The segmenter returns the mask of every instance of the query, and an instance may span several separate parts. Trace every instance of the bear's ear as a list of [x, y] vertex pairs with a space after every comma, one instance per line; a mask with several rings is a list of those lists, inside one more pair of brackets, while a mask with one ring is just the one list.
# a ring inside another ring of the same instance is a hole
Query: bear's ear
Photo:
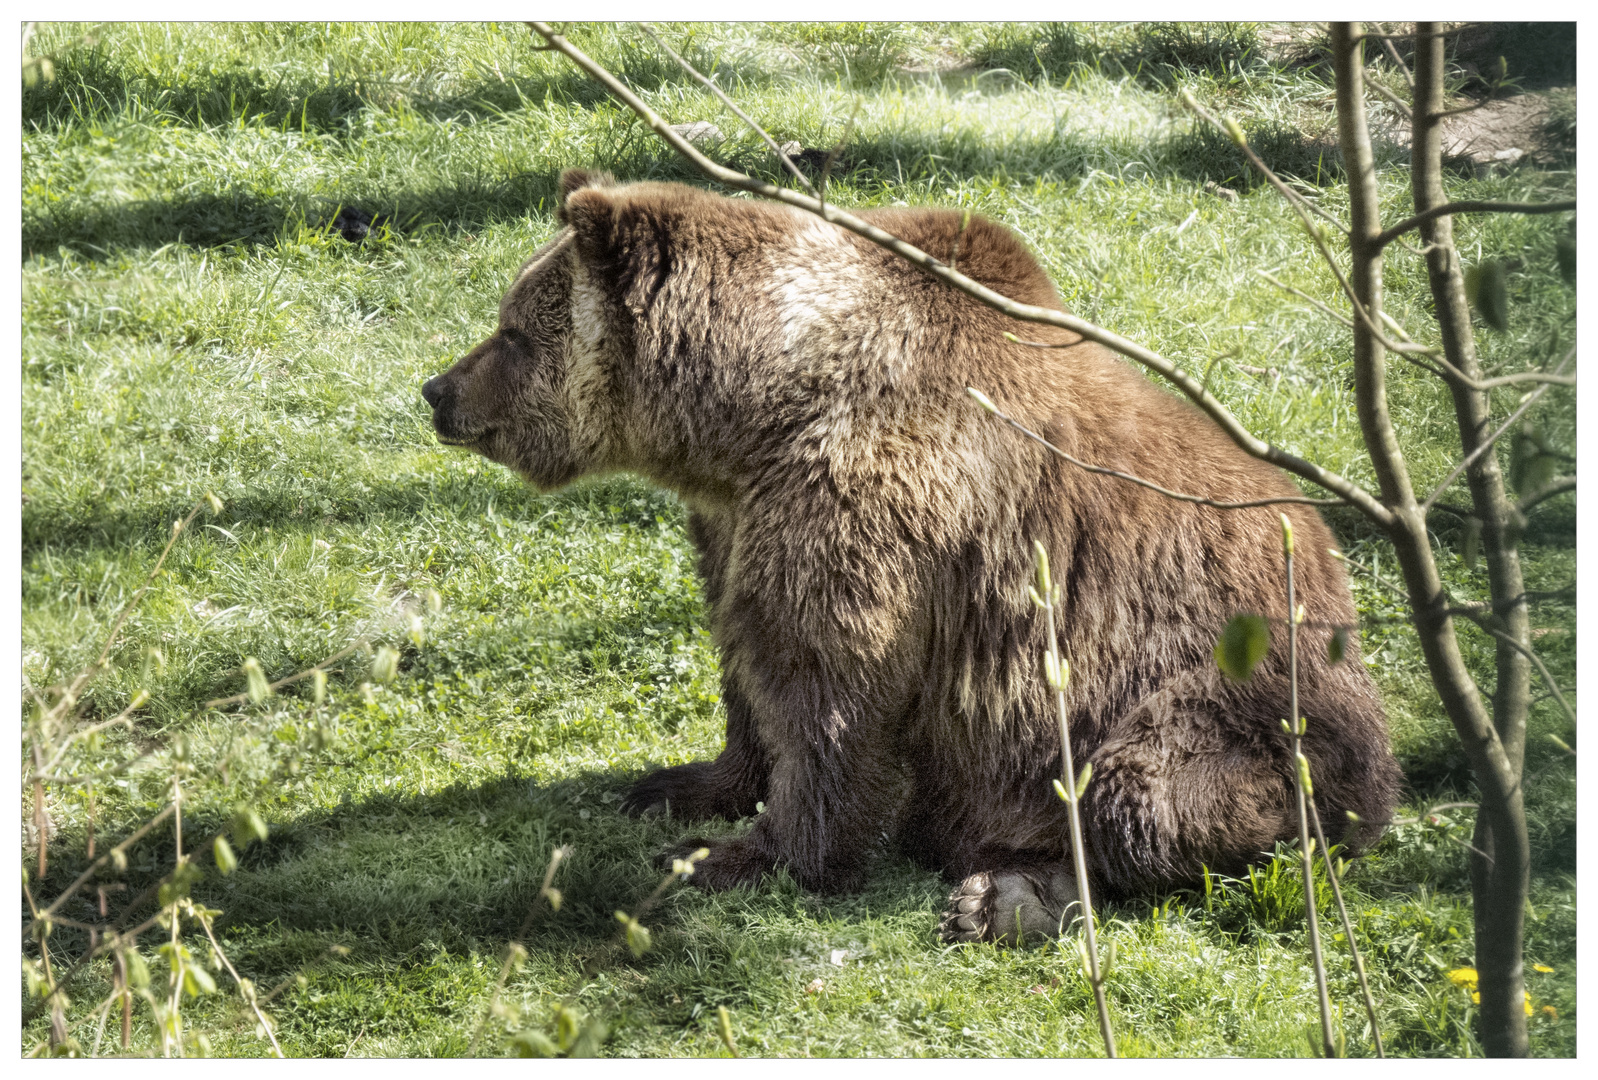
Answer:
[[611, 194], [600, 187], [583, 187], [567, 195], [560, 208], [560, 219], [573, 233], [579, 253], [590, 263], [606, 264], [610, 262], [615, 239], [616, 204]]
[[586, 188], [599, 188], [615, 186], [615, 179], [609, 172], [580, 169], [563, 170], [560, 179], [559, 209], [563, 212], [566, 203], [573, 193]]

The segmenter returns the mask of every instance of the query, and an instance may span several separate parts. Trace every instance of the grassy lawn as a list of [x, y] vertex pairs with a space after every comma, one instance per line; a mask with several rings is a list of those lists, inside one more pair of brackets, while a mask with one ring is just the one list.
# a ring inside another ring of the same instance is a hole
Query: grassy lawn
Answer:
[[[103, 852], [184, 789], [186, 843], [210, 837], [242, 802], [271, 825], [226, 878], [213, 871], [193, 886], [239, 974], [279, 993], [267, 1007], [289, 1056], [498, 1055], [583, 1032], [571, 1049], [616, 1056], [723, 1054], [716, 1011], [725, 1005], [740, 1053], [790, 1056], [1094, 1055], [1100, 1051], [1091, 995], [1073, 948], [942, 947], [935, 931], [947, 885], [890, 853], [859, 896], [819, 899], [780, 876], [751, 891], [670, 890], [643, 918], [654, 944], [639, 960], [620, 943], [616, 910], [634, 910], [661, 880], [648, 859], [685, 828], [620, 816], [617, 795], [647, 769], [717, 754], [725, 719], [681, 504], [633, 477], [610, 477], [541, 497], [501, 468], [437, 445], [418, 387], [492, 330], [499, 298], [523, 258], [553, 234], [556, 177], [570, 165], [697, 183], [672, 153], [520, 25], [43, 25], [29, 50], [54, 56], [55, 80], [24, 92], [22, 107], [22, 648], [26, 684], [43, 689], [88, 664], [183, 515], [209, 490], [226, 504], [180, 537], [89, 696], [88, 719], [114, 717], [141, 687], [153, 694], [132, 725], [80, 742], [58, 771], [98, 781], [49, 787], [50, 869], [38, 880], [34, 840], [23, 844], [34, 897], [53, 898], [85, 867], [91, 826]], [[1223, 32], [944, 25], [849, 28], [753, 24], [661, 28], [781, 140], [847, 148], [828, 189], [840, 206], [965, 205], [1024, 236], [1073, 311], [1184, 362], [1258, 435], [1366, 483], [1344, 330], [1257, 276], [1262, 269], [1340, 308], [1335, 283], [1277, 193], [1254, 182], [1225, 138], [1198, 129], [1174, 101], [1178, 85], [1240, 120], [1264, 154], [1335, 215], [1346, 211], [1326, 68], [1262, 61], [1250, 27]], [[1118, 950], [1108, 994], [1125, 1055], [1309, 1054], [1317, 1009], [1291, 864], [1277, 861], [1252, 879], [1105, 910], [1103, 936]], [[1390, 1054], [1472, 1055], [1472, 1002], [1445, 974], [1472, 962], [1465, 810], [1396, 830], [1347, 874]], [[1532, 710], [1527, 795], [1535, 853], [1526, 953], [1535, 1055], [1576, 1052], [1575, 790], [1572, 728], [1546, 699]], [[1384, 543], [1351, 511], [1327, 515], [1355, 564], [1364, 658], [1380, 681], [1410, 788], [1404, 813], [1472, 798], [1469, 771], [1427, 677]], [[1575, 295], [1555, 270], [1556, 216], [1457, 219], [1460, 251], [1506, 259], [1512, 308], [1508, 331], [1478, 330], [1484, 363], [1518, 366], [1575, 337]], [[672, 123], [712, 120], [726, 136], [714, 156], [776, 179], [764, 147], [632, 28], [577, 27], [572, 40], [626, 78]], [[1392, 407], [1419, 490], [1439, 483], [1458, 456], [1451, 403], [1433, 378], [1397, 361], [1388, 367]], [[281, 678], [359, 641], [401, 650], [397, 679], [375, 683], [363, 652], [339, 665], [319, 706], [306, 682], [257, 706], [201, 707], [243, 689], [246, 656]], [[182, 1009], [191, 1053], [270, 1054], [225, 972]], [[1576, 513], [1569, 494], [1534, 511], [1524, 550], [1529, 589], [1557, 592], [1576, 580]], [[1453, 197], [1527, 201], [1575, 197], [1574, 166], [1452, 178]], [[1423, 259], [1395, 248], [1386, 270], [1389, 310], [1419, 340], [1433, 340]], [[1533, 608], [1538, 648], [1561, 685], [1575, 685], [1575, 603], [1552, 599]], [[172, 868], [171, 823], [132, 847], [110, 910]], [[1338, 940], [1328, 962], [1350, 1054], [1372, 1052], [1351, 966]], [[97, 960], [69, 991], [72, 1036], [89, 1049], [111, 968]], [[1535, 414], [1552, 446], [1575, 453], [1574, 392], [1555, 389]], [[1410, 207], [1402, 149], [1380, 140], [1385, 214], [1395, 221]], [[1448, 554], [1442, 569], [1457, 599], [1486, 597], [1486, 570]], [[359, 244], [326, 228], [340, 205], [390, 217]], [[537, 896], [555, 846], [570, 845], [557, 912]], [[532, 912], [525, 959], [495, 995], [506, 945]], [[1490, 688], [1492, 639], [1462, 626], [1467, 655]], [[160, 1052], [148, 1004], [134, 1007], [132, 1053]], [[58, 969], [84, 948], [83, 932], [60, 925], [49, 942]], [[159, 927], [139, 942], [162, 987]], [[1459, 523], [1438, 514], [1437, 545], [1458, 550]], [[60, 914], [98, 921], [90, 890]], [[23, 1031], [25, 1052], [47, 1037], [44, 1016]], [[203, 964], [211, 947], [197, 927], [185, 940]], [[113, 1013], [100, 1052], [121, 1052]]]

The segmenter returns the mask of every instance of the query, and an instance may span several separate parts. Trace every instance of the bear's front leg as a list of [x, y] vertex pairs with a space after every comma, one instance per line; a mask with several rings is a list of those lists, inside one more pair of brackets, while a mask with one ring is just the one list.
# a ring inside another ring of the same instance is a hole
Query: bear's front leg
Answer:
[[[719, 841], [691, 840], [679, 846], [678, 858], [702, 845], [711, 848], [689, 880], [702, 888], [719, 889], [757, 882], [764, 874], [784, 865], [803, 887], [823, 894], [856, 891], [863, 885], [871, 851], [885, 829], [899, 791], [894, 753], [893, 716], [877, 709], [862, 695], [853, 695], [815, 673], [769, 685], [758, 699], [762, 730], [773, 749], [765, 809], [750, 832], [741, 838]], [[781, 742], [770, 736], [781, 732]]]
[[714, 761], [693, 763], [657, 770], [634, 784], [624, 797], [620, 809], [629, 814], [664, 813], [680, 821], [699, 821], [717, 817], [734, 820], [756, 814], [757, 804], [765, 798], [770, 769], [765, 749], [761, 746], [747, 697], [728, 679], [723, 679], [722, 699], [728, 713], [726, 747]]

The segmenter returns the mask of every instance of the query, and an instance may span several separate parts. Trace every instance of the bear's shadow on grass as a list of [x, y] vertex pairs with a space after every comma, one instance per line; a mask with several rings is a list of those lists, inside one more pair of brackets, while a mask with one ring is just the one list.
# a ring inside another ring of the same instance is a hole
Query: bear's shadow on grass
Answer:
[[[271, 837], [240, 852], [240, 867], [225, 879], [211, 872], [191, 890], [196, 900], [223, 912], [216, 924], [227, 936], [248, 945], [240, 974], [261, 980], [281, 978], [334, 944], [350, 947], [347, 971], [413, 956], [498, 957], [513, 938], [560, 968], [637, 966], [626, 950], [615, 912], [635, 912], [668, 875], [652, 857], [685, 837], [725, 837], [746, 831], [749, 821], [688, 823], [622, 815], [615, 796], [637, 777], [617, 770], [588, 770], [546, 785], [512, 773], [492, 782], [404, 796], [371, 794], [272, 828]], [[868, 920], [912, 921], [934, 948], [937, 920], [947, 888], [936, 876], [890, 854], [882, 859], [863, 893], [832, 898], [807, 894], [783, 871], [752, 887], [711, 895], [674, 881], [642, 917], [657, 946], [641, 961], [644, 967], [692, 948], [713, 961], [745, 936], [765, 935], [760, 951], [805, 952], [821, 963], [829, 946], [869, 940]], [[135, 869], [149, 852], [161, 868], [170, 865], [171, 831], [158, 829], [129, 854]], [[552, 852], [560, 844], [571, 850], [553, 878], [562, 898], [558, 912], [539, 894]], [[186, 836], [208, 836], [226, 823], [197, 815], [184, 821]], [[140, 877], [136, 869], [127, 879], [134, 892], [155, 879], [159, 869]], [[77, 872], [62, 859], [59, 876]]]

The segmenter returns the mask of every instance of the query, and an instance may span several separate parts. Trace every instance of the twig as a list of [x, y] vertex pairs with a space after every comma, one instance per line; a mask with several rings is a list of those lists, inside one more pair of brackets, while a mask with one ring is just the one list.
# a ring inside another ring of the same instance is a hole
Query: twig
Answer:
[[242, 996], [250, 1007], [268, 1038], [278, 1058], [285, 1057], [273, 1030], [273, 1025], [256, 1003], [256, 997], [253, 985], [240, 977], [214, 935], [209, 916], [199, 914], [199, 919], [217, 955], [232, 977]]
[[639, 22], [640, 28], [688, 74], [708, 89], [728, 108], [766, 142], [789, 172], [814, 196], [819, 197], [815, 189], [773, 137], [760, 125], [739, 108], [725, 92], [711, 79], [703, 75], [668, 46], [648, 22]]
[[1311, 840], [1309, 833], [1307, 804], [1314, 798], [1309, 764], [1301, 749], [1301, 740], [1307, 724], [1298, 707], [1297, 637], [1298, 624], [1294, 577], [1294, 538], [1290, 520], [1285, 513], [1280, 517], [1286, 573], [1286, 592], [1288, 612], [1289, 706], [1290, 719], [1282, 721], [1289, 737], [1293, 758], [1300, 853], [1309, 944], [1316, 983], [1323, 1041], [1323, 1057], [1336, 1057], [1326, 976], [1319, 931], [1317, 906], [1313, 880]]
[[1033, 603], [1044, 610], [1046, 618], [1047, 648], [1045, 673], [1051, 689], [1055, 692], [1062, 751], [1062, 778], [1057, 784], [1057, 792], [1067, 805], [1072, 857], [1084, 927], [1083, 958], [1094, 996], [1106, 1057], [1112, 1059], [1119, 1057], [1104, 991], [1104, 974], [1100, 969], [1079, 801], [1091, 780], [1091, 763], [1086, 763], [1079, 777], [1074, 767], [1065, 692], [1070, 669], [1060, 654], [1054, 614], [1058, 590], [1051, 580], [1047, 551], [1041, 541], [1034, 541], [1034, 556], [1037, 585], [1031, 592]]
[[1252, 456], [1265, 460], [1338, 494], [1381, 527], [1390, 528], [1397, 519], [1390, 509], [1359, 484], [1253, 436], [1226, 407], [1168, 359], [1149, 349], [1068, 313], [1016, 302], [944, 265], [941, 261], [894, 236], [851, 215], [792, 190], [765, 183], [709, 160], [677, 133], [631, 90], [547, 25], [539, 22], [530, 24], [550, 45], [592, 76], [645, 121], [652, 130], [711, 180], [805, 210], [891, 251], [981, 303], [1023, 321], [1043, 323], [1063, 328], [1107, 347], [1147, 367], [1171, 382], [1212, 418], [1240, 448]]
[[58, 764], [72, 743], [79, 739], [88, 737], [111, 726], [126, 723], [131, 728], [131, 723], [128, 719], [129, 715], [148, 700], [148, 695], [142, 692], [133, 698], [130, 704], [120, 713], [110, 719], [72, 733], [60, 744], [51, 760], [38, 770], [38, 774], [46, 774]]
[[97, 859], [41, 913], [41, 918], [48, 918], [54, 915], [61, 905], [95, 874], [100, 867], [139, 840], [176, 811], [176, 802], [169, 804], [126, 839]]
[[1366, 84], [1397, 109], [1406, 120], [1412, 120], [1411, 109], [1400, 98], [1374, 80], [1367, 80]]
[[221, 504], [210, 494], [196, 503], [188, 515], [180, 521], [174, 520], [171, 535], [146, 580], [125, 603], [116, 618], [97, 659], [81, 671], [57, 703], [48, 720], [52, 721], [67, 711], [77, 700], [77, 696], [90, 679], [101, 669], [115, 644], [124, 624], [160, 572], [165, 560], [179, 537], [199, 513], [209, 505], [214, 509]]
[[1332, 271], [1355, 313], [1377, 342], [1389, 351], [1402, 355], [1413, 353], [1434, 356], [1441, 352], [1436, 347], [1394, 342], [1385, 335], [1362, 303], [1319, 229], [1308, 218], [1307, 210], [1326, 216], [1319, 208], [1305, 200], [1277, 177], [1247, 142], [1240, 127], [1230, 120], [1224, 122], [1203, 109], [1188, 91], [1184, 90], [1180, 99], [1185, 106], [1226, 133], [1245, 154], [1253, 165], [1286, 197], [1299, 216], [1314, 245]]
[[1385, 50], [1403, 75], [1408, 86], [1413, 92], [1414, 86], [1414, 78], [1408, 66], [1398, 52], [1391, 37], [1387, 35], [1385, 28], [1381, 23], [1375, 23]]
[[[538, 908], [536, 902], [529, 905], [524, 921], [509, 945], [490, 1004], [474, 1031], [469, 1043], [467, 1057], [474, 1057], [477, 1044], [483, 1030], [486, 1026], [512, 967], [519, 956], [525, 956], [526, 952], [522, 942], [531, 927]], [[536, 898], [547, 899], [552, 909], [558, 910], [560, 900], [558, 892], [552, 892], [552, 881], [558, 866], [572, 852], [568, 846], [558, 846], [553, 851], [547, 867], [542, 886]]]
[[1328, 305], [1304, 292], [1281, 281], [1266, 271], [1256, 269], [1256, 273], [1277, 287], [1292, 294], [1296, 295], [1310, 303], [1335, 321], [1347, 328], [1352, 329], [1355, 324], [1353, 320], [1332, 309]]
[[1524, 656], [1535, 666], [1553, 696], [1573, 726], [1576, 722], [1576, 712], [1560, 691], [1556, 681], [1540, 657], [1531, 649], [1517, 641], [1510, 635], [1487, 624], [1483, 618], [1474, 616], [1473, 621], [1488, 633]]
[[1547, 203], [1520, 203], [1473, 200], [1466, 200], [1437, 206], [1403, 221], [1381, 232], [1369, 242], [1378, 250], [1398, 237], [1437, 217], [1470, 212], [1498, 212], [1534, 215], [1576, 210], [1576, 200]]
[[1553, 479], [1543, 486], [1524, 496], [1517, 505], [1517, 509], [1523, 514], [1548, 499], [1576, 489], [1576, 476], [1561, 476]]
[[[1418, 506], [1422, 519], [1436, 499], [1467, 469], [1483, 454], [1489, 450], [1509, 429], [1549, 388], [1551, 384], [1545, 383], [1529, 393], [1519, 406], [1494, 433], [1479, 445], [1446, 476], [1445, 480]], [[1575, 357], [1576, 349], [1573, 345], [1556, 369], [1555, 374], [1563, 373], [1565, 366]]]
[[[1154, 491], [1172, 499], [1220, 509], [1247, 509], [1279, 504], [1344, 505], [1343, 499], [1318, 499], [1307, 496], [1288, 496], [1249, 501], [1229, 502], [1172, 491], [1152, 482], [1128, 473], [1083, 462], [1024, 426], [1001, 410], [984, 394], [974, 388], [967, 387], [968, 393], [985, 409], [997, 418], [1025, 436], [1037, 442], [1062, 459], [1088, 472], [1123, 479]], [[1035, 344], [1018, 340], [1019, 344]]]
[[[268, 690], [273, 691], [311, 677], [318, 671], [324, 671], [331, 665], [357, 652], [361, 647], [360, 643], [350, 646], [324, 659], [311, 667], [276, 681], [268, 685]], [[241, 704], [249, 700], [249, 692], [244, 692], [230, 697], [210, 700], [200, 705], [201, 710], [217, 709], [236, 704]]]
[[1327, 842], [1317, 808], [1311, 799], [1308, 806], [1334, 898], [1345, 933], [1355, 971], [1371, 1027], [1375, 1052], [1377, 1058], [1384, 1058], [1385, 1054], [1380, 1034], [1375, 1002], [1369, 986], [1361, 953], [1357, 945], [1354, 929], [1343, 896], [1334, 858]]

